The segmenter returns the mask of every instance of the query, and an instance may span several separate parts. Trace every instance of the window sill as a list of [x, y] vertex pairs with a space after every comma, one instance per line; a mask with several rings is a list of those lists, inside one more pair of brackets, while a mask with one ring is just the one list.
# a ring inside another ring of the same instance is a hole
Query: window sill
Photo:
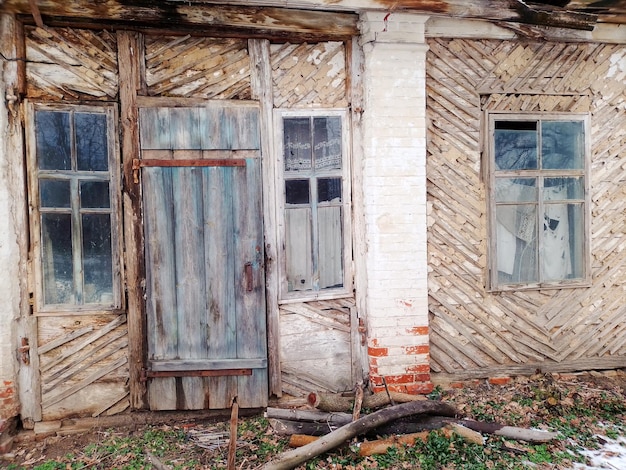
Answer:
[[587, 280], [582, 281], [570, 282], [564, 282], [545, 284], [512, 285], [496, 286], [488, 289], [488, 292], [496, 294], [502, 292], [531, 291], [558, 290], [565, 289], [584, 288], [588, 288], [592, 286], [592, 282]]

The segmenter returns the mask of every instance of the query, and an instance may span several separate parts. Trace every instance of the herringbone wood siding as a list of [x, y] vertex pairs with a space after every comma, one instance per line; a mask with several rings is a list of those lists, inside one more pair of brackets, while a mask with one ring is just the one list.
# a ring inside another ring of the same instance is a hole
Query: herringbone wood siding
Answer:
[[72, 28], [45, 28], [25, 27], [27, 95], [31, 98], [41, 98], [55, 101], [79, 99], [110, 99], [117, 97], [118, 87], [118, 73], [116, 36], [106, 30], [95, 31]]
[[[429, 265], [429, 299], [432, 372], [441, 376], [451, 375], [460, 378], [534, 372], [538, 368], [545, 370], [570, 370], [621, 366], [626, 360], [626, 269], [626, 96], [624, 63], [626, 48], [622, 46], [594, 44], [525, 43], [508, 41], [432, 39], [429, 43], [427, 66], [428, 149], [427, 184], [429, 211], [428, 243]], [[482, 118], [484, 110], [545, 112], [556, 111], [589, 112], [591, 116], [591, 251], [592, 286], [587, 288], [491, 293], [486, 290], [488, 234], [487, 227], [488, 197], [482, 177]]]
[[165, 96], [188, 97], [211, 99], [251, 99], [250, 73], [250, 64], [247, 47], [247, 41], [239, 39], [192, 37], [168, 37], [147, 35], [145, 39], [146, 73], [146, 81], [149, 96]]

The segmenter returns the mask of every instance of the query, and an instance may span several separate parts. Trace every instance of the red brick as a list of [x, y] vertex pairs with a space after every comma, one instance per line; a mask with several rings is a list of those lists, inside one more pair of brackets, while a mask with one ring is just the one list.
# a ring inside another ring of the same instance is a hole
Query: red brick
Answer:
[[413, 346], [403, 347], [404, 353], [408, 355], [427, 354], [429, 353], [429, 345], [416, 345], [418, 346]]
[[388, 348], [384, 347], [368, 347], [368, 355], [370, 356], [379, 357], [383, 357], [388, 355]]
[[505, 385], [511, 382], [511, 378], [509, 377], [491, 377], [493, 378], [489, 378], [489, 383], [493, 385]]
[[429, 382], [430, 380], [430, 373], [425, 373], [427, 374], [416, 374], [415, 377], [415, 382]]
[[418, 336], [424, 336], [429, 334], [429, 327], [425, 326], [421, 326], [419, 327], [415, 327], [409, 328], [405, 331], [410, 334]]
[[413, 394], [427, 394], [432, 392], [434, 388], [433, 384], [430, 382], [424, 382], [420, 383], [417, 383], [406, 385], [406, 393]]
[[410, 372], [418, 374], [425, 373], [430, 373], [430, 365], [428, 364], [419, 364], [421, 365], [417, 365], [411, 366], [407, 368], [407, 372]]
[[385, 376], [386, 383], [389, 385], [392, 384], [405, 384], [415, 382], [415, 375], [413, 374], [403, 374], [399, 375], [395, 375]]
[[450, 382], [450, 387], [454, 389], [462, 389], [465, 387], [465, 383], [463, 382], [452, 382], [451, 384]]

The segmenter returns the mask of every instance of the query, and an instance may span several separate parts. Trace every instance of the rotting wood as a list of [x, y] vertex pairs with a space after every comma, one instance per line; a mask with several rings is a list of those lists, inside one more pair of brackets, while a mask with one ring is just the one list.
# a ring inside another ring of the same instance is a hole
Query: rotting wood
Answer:
[[[445, 416], [415, 415], [397, 419], [368, 431], [365, 435], [369, 437], [376, 436], [413, 434], [440, 429], [449, 426], [460, 434], [468, 430], [473, 431], [466, 433], [475, 443], [482, 444], [482, 439], [478, 440], [478, 433], [497, 435], [511, 439], [542, 443], [551, 441], [557, 437], [559, 433], [548, 431], [516, 427], [495, 423]], [[348, 424], [349, 416], [344, 416], [339, 419], [326, 422], [294, 421], [273, 418], [269, 420], [274, 431], [281, 435], [290, 435], [297, 434], [313, 436], [322, 436], [340, 427], [342, 419]]]
[[[355, 397], [346, 397], [336, 394], [321, 393], [311, 392], [308, 396], [308, 404], [323, 411], [348, 411], [353, 410], [353, 406], [355, 402]], [[394, 402], [403, 403], [414, 401], [423, 401], [428, 399], [422, 395], [415, 395], [398, 392], [379, 392], [374, 394], [363, 396], [362, 407], [373, 409], [381, 407]]]
[[146, 384], [141, 382], [141, 371], [146, 359], [146, 339], [145, 301], [144, 242], [142, 226], [140, 188], [133, 181], [132, 160], [139, 157], [139, 143], [138, 112], [136, 104], [138, 90], [143, 88], [143, 80], [140, 74], [141, 64], [144, 60], [143, 40], [139, 34], [130, 32], [117, 32], [120, 85], [120, 111], [123, 182], [123, 219], [124, 235], [127, 297], [128, 305], [129, 363], [130, 389], [130, 402], [132, 408], [144, 408], [148, 405]]
[[396, 419], [417, 414], [433, 414], [454, 416], [456, 412], [453, 406], [446, 403], [427, 400], [410, 402], [383, 409], [367, 415], [356, 421], [351, 422], [315, 441], [300, 448], [285, 452], [263, 466], [263, 470], [275, 470], [290, 469], [311, 458], [336, 447], [353, 437], [364, 433]]
[[337, 425], [343, 425], [352, 421], [352, 417], [349, 413], [335, 412], [330, 413], [321, 411], [313, 410], [287, 409], [268, 407], [264, 414], [266, 418], [275, 418], [300, 421], [319, 422], [327, 423]]

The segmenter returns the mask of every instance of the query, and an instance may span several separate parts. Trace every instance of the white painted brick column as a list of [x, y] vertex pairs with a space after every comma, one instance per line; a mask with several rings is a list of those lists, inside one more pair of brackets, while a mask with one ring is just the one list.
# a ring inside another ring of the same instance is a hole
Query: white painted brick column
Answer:
[[363, 178], [364, 212], [367, 250], [365, 260], [367, 275], [366, 302], [367, 306], [368, 352], [371, 385], [376, 392], [382, 389], [384, 379], [391, 390], [413, 393], [427, 393], [432, 389], [429, 364], [426, 228], [426, 105], [425, 60], [427, 48], [424, 37], [425, 16], [400, 13], [365, 12], [361, 17], [361, 43], [364, 55], [364, 110], [362, 118], [363, 146]]

